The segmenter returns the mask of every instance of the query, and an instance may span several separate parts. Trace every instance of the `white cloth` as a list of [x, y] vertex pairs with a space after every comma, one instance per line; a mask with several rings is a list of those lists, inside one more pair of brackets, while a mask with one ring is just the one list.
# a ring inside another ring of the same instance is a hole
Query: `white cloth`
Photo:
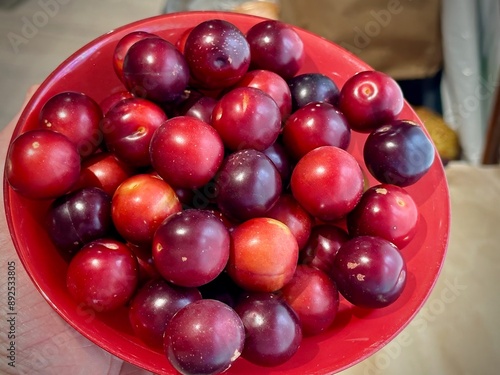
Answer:
[[496, 0], [442, 0], [442, 22], [444, 65], [444, 70], [441, 88], [443, 105], [444, 119], [459, 134], [463, 150], [463, 156], [466, 161], [476, 164], [481, 162], [487, 125], [490, 117], [492, 100], [498, 87], [500, 64], [500, 2]]

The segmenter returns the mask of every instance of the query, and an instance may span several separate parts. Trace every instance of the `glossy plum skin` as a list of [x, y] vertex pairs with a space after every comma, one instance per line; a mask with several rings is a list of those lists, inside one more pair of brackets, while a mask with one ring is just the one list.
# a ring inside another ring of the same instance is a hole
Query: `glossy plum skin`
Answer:
[[150, 166], [149, 145], [154, 133], [167, 118], [167, 116], [159, 106], [150, 101], [140, 98], [130, 98], [117, 103], [113, 108], [108, 111], [102, 122], [101, 127], [107, 149], [115, 155], [120, 160], [129, 165], [137, 167]]
[[363, 150], [363, 155], [365, 163], [369, 171], [379, 182], [393, 184], [402, 187], [408, 186], [415, 183], [426, 174], [434, 162], [435, 154], [435, 149], [431, 141], [420, 126], [415, 122], [407, 120], [396, 120], [377, 129], [370, 134], [366, 140]]
[[377, 71], [364, 71], [356, 74], [348, 79], [341, 89], [338, 103], [338, 107], [346, 117], [350, 125], [351, 129], [361, 132], [369, 132], [384, 124], [393, 120], [399, 115], [403, 108], [404, 100], [402, 90], [394, 79], [384, 73]]
[[189, 94], [187, 99], [182, 102], [180, 110], [178, 115], [191, 116], [199, 119], [209, 124], [211, 123], [211, 119], [213, 110], [217, 102], [217, 99], [198, 93], [192, 90]]
[[236, 306], [235, 310], [242, 319], [246, 333], [245, 345], [243, 350], [242, 357], [253, 363], [263, 366], [275, 366], [283, 363], [290, 359], [297, 351], [302, 340], [302, 332], [299, 319], [297, 315], [287, 303], [282, 298], [270, 293], [252, 293], [244, 297]]
[[226, 370], [242, 353], [245, 340], [245, 329], [240, 318], [233, 309], [220, 301], [209, 299], [203, 299], [194, 302], [179, 310], [170, 321], [166, 328], [164, 336], [164, 352], [175, 369], [183, 374], [219, 374]]
[[97, 188], [84, 188], [62, 196], [53, 201], [48, 211], [46, 221], [46, 229], [52, 241], [66, 260], [68, 260], [85, 244], [103, 237], [109, 235], [113, 225], [111, 218], [111, 197], [101, 189]]
[[139, 271], [139, 276], [138, 287], [142, 286], [149, 281], [157, 279], [161, 279], [161, 276], [157, 270], [154, 264], [152, 253], [151, 244], [143, 245], [136, 245], [131, 243], [127, 243], [127, 245], [135, 255], [138, 263]]
[[254, 25], [247, 32], [246, 37], [250, 46], [251, 56], [251, 68], [268, 70], [276, 73], [286, 80], [291, 78], [297, 73], [304, 63], [305, 57], [304, 44], [300, 37], [297, 33], [291, 26], [276, 20], [265, 20]]
[[244, 35], [237, 27], [227, 21], [216, 19], [204, 21], [193, 28], [187, 37], [184, 46], [184, 52], [191, 74], [194, 79], [194, 83], [206, 89], [218, 89], [228, 87], [234, 84], [242, 78], [249, 68], [250, 62], [250, 47]]
[[230, 277], [227, 272], [223, 272], [210, 282], [197, 288], [201, 293], [201, 294], [204, 299], [214, 299], [222, 302], [233, 308], [235, 307], [243, 291]]
[[295, 271], [298, 259], [298, 246], [297, 241], [292, 233], [286, 225], [279, 221], [271, 218], [260, 217], [248, 220], [236, 227], [231, 233], [231, 244], [230, 255], [227, 267], [228, 274], [239, 286], [246, 290], [258, 292], [273, 292], [279, 289], [291, 279]]
[[308, 104], [314, 102], [322, 102], [337, 105], [340, 92], [339, 88], [333, 80], [327, 76], [320, 73], [304, 73], [294, 77], [287, 82], [290, 90], [292, 101], [292, 109], [294, 112], [298, 109], [303, 107]]
[[280, 139], [279, 139], [265, 150], [262, 152], [271, 160], [278, 171], [281, 177], [283, 187], [289, 186], [288, 185], [294, 165], [290, 155], [282, 143]]
[[217, 189], [216, 200], [219, 209], [226, 215], [231, 218], [242, 221], [255, 217], [262, 216], [276, 203], [282, 191], [282, 184], [280, 174], [270, 159], [262, 153], [251, 149], [236, 151], [227, 157], [221, 167], [215, 179], [215, 185]]
[[348, 301], [357, 306], [367, 308], [383, 308], [395, 302], [403, 291], [406, 284], [406, 262], [395, 245], [384, 239], [372, 236], [358, 236], [348, 241], [342, 245], [337, 254], [334, 263], [332, 274], [339, 291]]
[[93, 309], [97, 312], [111, 311], [123, 306], [129, 301], [136, 289], [138, 281], [138, 266], [136, 258], [127, 245], [117, 240], [104, 238], [92, 242], [84, 246], [72, 259], [68, 268], [66, 280], [68, 291], [75, 301]]
[[315, 148], [323, 146], [335, 146], [346, 150], [349, 145], [351, 137], [351, 131], [348, 123], [343, 114], [330, 104], [314, 102], [306, 105], [294, 112], [287, 120], [283, 129], [283, 142], [289, 153], [297, 160]]
[[334, 225], [326, 224], [320, 224], [315, 226], [311, 229], [311, 233], [306, 244], [302, 250], [300, 256], [299, 263], [307, 265], [313, 266], [323, 271], [328, 275], [331, 275], [331, 273], [335, 257], [339, 249], [346, 241], [350, 239], [349, 234], [343, 229]]
[[369, 235], [381, 237], [395, 244], [399, 249], [403, 249], [412, 239], [416, 233], [419, 216], [418, 207], [409, 193], [405, 189], [395, 185], [385, 184], [381, 184], [372, 187], [365, 191], [360, 201], [354, 210], [350, 212], [347, 218], [348, 229], [351, 236]]
[[169, 184], [162, 180], [149, 174], [137, 174], [122, 182], [113, 195], [111, 211], [113, 221], [116, 228], [120, 235], [128, 241], [134, 244], [150, 244], [157, 229], [167, 217], [181, 211], [182, 207], [173, 188]]
[[76, 145], [65, 136], [60, 133], [45, 129], [34, 129], [26, 132], [18, 136], [10, 145], [6, 158], [5, 175], [11, 187], [20, 194], [31, 199], [49, 199], [56, 198], [66, 193], [77, 183], [80, 173], [80, 157]]
[[117, 75], [122, 82], [126, 82], [123, 73], [123, 66], [125, 57], [127, 53], [131, 46], [140, 40], [153, 37], [158, 37], [157, 35], [143, 31], [133, 31], [120, 39], [115, 48], [113, 55], [113, 67]]
[[278, 106], [280, 110], [281, 117], [284, 121], [291, 113], [292, 109], [292, 99], [290, 89], [286, 81], [282, 77], [275, 73], [268, 70], [257, 69], [247, 72], [238, 82], [235, 87], [253, 87], [261, 90], [270, 96], [271, 96]]
[[229, 258], [230, 244], [230, 234], [220, 219], [208, 211], [193, 209], [187, 209], [169, 217], [158, 227], [153, 239], [153, 260], [158, 271], [166, 280], [176, 285], [187, 287], [195, 287], [203, 285], [215, 279], [225, 268]]
[[291, 194], [282, 194], [278, 200], [266, 214], [267, 217], [273, 218], [282, 222], [288, 227], [296, 239], [299, 249], [302, 249], [307, 242], [310, 235], [313, 222], [311, 215], [306, 211], [305, 211]]
[[275, 101], [267, 94], [263, 91], [259, 89], [251, 87], [240, 87], [234, 89], [227, 93], [218, 101], [213, 110], [212, 115], [211, 124], [217, 131], [221, 137], [225, 146], [231, 150], [238, 150], [250, 148], [258, 151], [262, 151], [271, 146], [277, 138], [281, 129], [281, 116], [279, 108]]
[[161, 348], [163, 344], [163, 336], [166, 326], [175, 313], [185, 306], [202, 298], [201, 294], [197, 288], [186, 288], [173, 285], [162, 279], [156, 279], [148, 282], [139, 289], [130, 302], [129, 313], [129, 319], [133, 330], [136, 336], [137, 336], [148, 345], [155, 348]]
[[81, 188], [96, 187], [101, 189], [112, 197], [117, 187], [126, 179], [130, 177], [135, 173], [135, 169], [123, 162], [117, 159], [112, 153], [106, 152], [99, 152], [89, 157], [82, 161], [81, 166], [80, 178], [77, 184], [76, 188]]
[[148, 99], [159, 103], [172, 102], [181, 96], [189, 81], [189, 68], [183, 55], [178, 51], [176, 47], [169, 42], [159, 37], [141, 39], [135, 43], [128, 49], [123, 62], [123, 71], [124, 83], [128, 90], [138, 97]]
[[99, 104], [101, 108], [103, 115], [105, 116], [108, 111], [117, 104], [123, 100], [133, 98], [133, 94], [126, 90], [122, 90], [124, 91], [119, 91], [111, 94], [104, 98]]
[[156, 132], [151, 141], [149, 150], [152, 166], [163, 179], [175, 187], [192, 188], [197, 188], [206, 184], [212, 179], [222, 163], [224, 155], [224, 145], [216, 130], [206, 123], [196, 118], [188, 116], [178, 116], [165, 121]]
[[359, 165], [352, 155], [342, 149], [332, 146], [322, 146], [311, 151], [301, 158], [294, 169], [291, 179], [291, 189], [294, 196], [301, 205], [313, 216], [324, 221], [331, 221], [344, 217], [354, 208], [359, 201], [363, 192], [364, 184], [363, 175]]
[[100, 146], [102, 139], [99, 128], [99, 124], [102, 118], [102, 112], [100, 106], [89, 96], [83, 93], [75, 92], [62, 92], [51, 97], [43, 106], [39, 114], [39, 127], [43, 129], [47, 129], [59, 132], [67, 136], [69, 140], [76, 144], [78, 151], [83, 158], [90, 155]]
[[299, 318], [303, 335], [310, 336], [318, 334], [328, 329], [334, 322], [339, 306], [339, 294], [334, 282], [326, 273], [312, 266], [304, 265], [298, 265], [293, 278], [279, 291], [284, 299], [297, 314]]

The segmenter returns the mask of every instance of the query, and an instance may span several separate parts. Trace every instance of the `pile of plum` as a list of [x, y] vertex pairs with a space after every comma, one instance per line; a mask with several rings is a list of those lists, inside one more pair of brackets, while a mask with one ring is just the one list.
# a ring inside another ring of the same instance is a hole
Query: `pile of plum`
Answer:
[[[212, 374], [224, 371], [240, 356], [263, 367], [282, 364], [295, 354], [303, 337], [325, 332], [333, 325], [341, 297], [354, 305], [369, 309], [387, 307], [401, 295], [406, 283], [406, 264], [400, 251], [412, 240], [418, 225], [418, 208], [405, 187], [416, 183], [431, 167], [436, 151], [419, 124], [399, 118], [405, 101], [395, 80], [378, 71], [359, 71], [339, 88], [333, 80], [320, 72], [298, 73], [305, 60], [305, 47], [293, 27], [274, 20], [259, 21], [245, 34], [228, 21], [213, 18], [188, 29], [175, 44], [145, 31], [133, 31], [117, 43], [112, 62], [124, 89], [98, 103], [85, 93], [66, 91], [49, 98], [40, 111], [38, 128], [21, 133], [10, 145], [6, 165], [6, 177], [14, 191], [30, 199], [51, 200], [45, 225], [52, 242], [68, 262], [67, 289], [74, 300], [100, 312], [126, 307], [133, 332], [148, 345], [163, 351], [174, 367], [183, 374]], [[370, 187], [358, 162], [348, 151], [352, 131], [368, 134], [362, 150], [367, 171], [380, 183]]]

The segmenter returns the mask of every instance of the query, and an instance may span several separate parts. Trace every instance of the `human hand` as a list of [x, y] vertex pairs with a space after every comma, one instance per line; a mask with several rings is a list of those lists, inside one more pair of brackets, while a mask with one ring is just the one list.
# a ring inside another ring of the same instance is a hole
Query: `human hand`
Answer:
[[[59, 375], [95, 374], [120, 375], [145, 375], [149, 373], [119, 359], [95, 345], [75, 330], [54, 311], [37, 290], [24, 269], [12, 243], [5, 217], [2, 189], [0, 196], [2, 204], [0, 222], [0, 303], [2, 307], [0, 315], [0, 373], [8, 375], [28, 374]], [[6, 153], [14, 129], [22, 110], [0, 133], [0, 171], [3, 176]], [[16, 315], [8, 315], [8, 285], [13, 287], [8, 271], [15, 268], [15, 289]], [[28, 92], [23, 107], [39, 86], [32, 86]], [[12, 351], [11, 341], [15, 342]], [[13, 324], [8, 320], [14, 318]]]

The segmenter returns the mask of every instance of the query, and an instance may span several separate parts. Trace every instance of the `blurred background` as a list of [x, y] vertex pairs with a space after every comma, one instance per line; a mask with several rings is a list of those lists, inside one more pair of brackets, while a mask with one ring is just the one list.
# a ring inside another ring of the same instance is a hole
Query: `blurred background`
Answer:
[[[374, 356], [346, 371], [345, 375], [364, 374], [497, 374], [500, 363], [500, 295], [497, 290], [500, 259], [499, 244], [500, 170], [497, 165], [500, 121], [500, 112], [494, 112], [499, 85], [500, 43], [500, 3], [496, 0], [380, 0], [365, 2], [346, 0], [308, 0], [260, 1], [257, 5], [235, 0], [206, 1], [168, 0], [0, 0], [0, 128], [6, 125], [19, 110], [26, 92], [31, 85], [42, 82], [49, 73], [74, 52], [98, 36], [124, 24], [164, 12], [207, 7], [248, 12], [279, 18], [312, 31], [340, 44], [366, 61], [376, 69], [389, 73], [400, 82], [408, 100], [414, 105], [432, 136], [440, 154], [447, 163], [446, 174], [450, 188], [452, 208], [452, 224], [448, 256], [440, 279], [426, 305], [416, 318], [394, 341]], [[487, 164], [483, 163], [486, 147], [492, 147]]]

